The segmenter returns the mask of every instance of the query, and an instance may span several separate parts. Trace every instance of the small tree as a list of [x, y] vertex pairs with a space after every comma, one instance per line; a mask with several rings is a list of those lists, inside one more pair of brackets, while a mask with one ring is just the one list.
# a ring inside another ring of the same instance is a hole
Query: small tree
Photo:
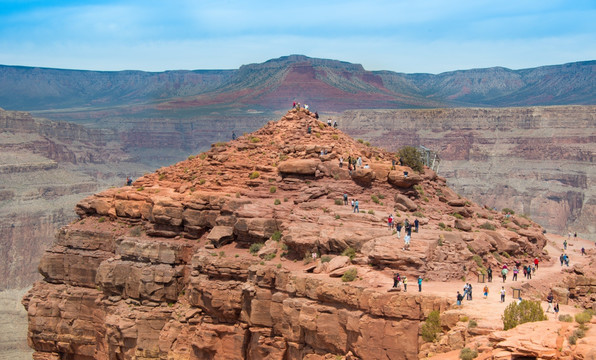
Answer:
[[430, 342], [437, 340], [438, 335], [441, 331], [440, 318], [440, 314], [438, 310], [432, 310], [422, 327], [421, 332], [422, 337], [425, 341]]
[[410, 146], [405, 146], [398, 151], [398, 154], [401, 160], [402, 164], [408, 166], [417, 172], [421, 172], [423, 169], [423, 161], [422, 156], [418, 150], [414, 147]]
[[512, 329], [518, 325], [529, 322], [543, 321], [548, 319], [544, 312], [539, 301], [522, 300], [518, 306], [516, 301], [507, 306], [502, 317], [504, 326], [504, 330]]

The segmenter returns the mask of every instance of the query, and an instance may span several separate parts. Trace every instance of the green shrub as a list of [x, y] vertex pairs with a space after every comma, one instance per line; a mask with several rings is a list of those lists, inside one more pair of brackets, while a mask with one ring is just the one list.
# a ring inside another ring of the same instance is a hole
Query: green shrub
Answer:
[[503, 214], [510, 213], [512, 215], [516, 214], [514, 213], [516, 212], [511, 209], [507, 208], [503, 208], [502, 211]]
[[504, 251], [501, 253], [501, 254], [507, 258], [509, 258], [507, 259], [511, 258], [510, 254], [508, 252]]
[[358, 142], [362, 144], [363, 142], [364, 144], [364, 140], [360, 139], [357, 139]]
[[274, 205], [280, 205], [281, 204], [281, 200], [279, 199], [275, 199], [274, 201]]
[[353, 268], [349, 269], [343, 274], [341, 278], [343, 282], [350, 282], [355, 280], [357, 276], [357, 270], [356, 268]]
[[368, 214], [374, 215], [375, 214], [374, 210], [368, 210]]
[[276, 268], [279, 269], [283, 268], [282, 267], [282, 264], [277, 264]]
[[452, 213], [452, 216], [458, 219], [462, 219], [464, 218], [461, 214], [457, 213]]
[[249, 178], [251, 179], [255, 179], [259, 177], [260, 176], [259, 172], [255, 171], [253, 171], [253, 172], [249, 174]]
[[136, 189], [138, 191], [143, 191], [145, 189], [144, 186], [142, 186]]
[[375, 195], [371, 195], [371, 198], [374, 203], [379, 204], [379, 198]]
[[474, 254], [473, 259], [476, 263], [478, 267], [483, 267], [483, 262], [482, 258], [478, 255], [475, 255]]
[[319, 124], [318, 122], [318, 125], [320, 129], [324, 129], [325, 127], [325, 125], [324, 124], [320, 122]]
[[478, 354], [477, 350], [473, 350], [469, 348], [465, 347], [466, 348], [461, 349], [460, 354], [459, 356], [461, 360], [470, 360], [475, 359], [478, 355]]
[[219, 254], [220, 257], [225, 257], [225, 252], [224, 251], [220, 251]]
[[105, 217], [101, 216], [103, 217], [98, 218], [98, 222], [101, 223], [105, 222], [106, 218], [105, 220]]
[[272, 234], [271, 239], [275, 241], [280, 241], [281, 237], [282, 237], [282, 233], [280, 231], [276, 231]]
[[423, 169], [423, 160], [421, 154], [415, 147], [409, 146], [405, 146], [398, 151], [398, 154], [401, 160], [402, 164], [408, 166], [417, 172], [421, 172]]
[[478, 326], [476, 325], [478, 325], [476, 321], [472, 319], [473, 320], [469, 320], [468, 324], [468, 328], [474, 328]]
[[480, 228], [488, 230], [494, 230], [496, 229], [494, 225], [488, 222], [486, 222], [482, 224], [478, 227]]
[[440, 318], [440, 314], [438, 310], [433, 310], [425, 321], [422, 327], [421, 334], [422, 332], [422, 338], [427, 342], [431, 342], [436, 341], [441, 331]]
[[275, 193], [277, 189], [276, 188], [275, 186], [271, 186], [269, 190], [270, 193]]
[[585, 337], [585, 330], [581, 328], [574, 330], [573, 335], [580, 339], [584, 337]]
[[356, 255], [356, 251], [354, 248], [348, 247], [342, 253], [343, 256], [348, 256], [350, 259], [351, 261]]
[[250, 142], [253, 143], [257, 143], [261, 141], [260, 138], [252, 136], [250, 138]]
[[571, 335], [568, 339], [569, 344], [574, 345], [576, 345], [577, 339], [578, 338], [574, 335]]
[[579, 325], [584, 324], [590, 321], [592, 317], [592, 313], [591, 313], [587, 311], [584, 311], [575, 315], [575, 320]]
[[475, 251], [473, 247], [469, 244], [467, 244], [467, 248], [471, 253], [475, 254]]
[[378, 198], [380, 199], [384, 199], [386, 197], [382, 194], [378, 194]]
[[205, 184], [206, 180], [204, 179], [200, 179], [199, 181], [199, 185], [201, 185]]
[[539, 301], [523, 300], [518, 305], [516, 301], [507, 306], [502, 316], [502, 320], [504, 325], [504, 330], [509, 330], [523, 323], [547, 320], [547, 318], [543, 310]]
[[571, 322], [573, 321], [573, 317], [571, 315], [567, 314], [561, 314], [563, 315], [559, 315], [558, 320], [560, 321], [567, 322]]
[[423, 189], [421, 185], [414, 185], [414, 189], [421, 195], [424, 195], [425, 194]]
[[273, 253], [265, 255], [264, 260], [269, 261], [276, 257], [276, 253]]
[[503, 261], [501, 257], [497, 252], [493, 252], [492, 254], [495, 259], [496, 260], [498, 261], [496, 262], [502, 263]]
[[338, 214], [336, 214], [335, 217], [336, 220], [339, 220], [340, 219], [340, 215]]
[[207, 157], [207, 154], [205, 153], [201, 153], [199, 156], [200, 159], [203, 160]]
[[370, 147], [371, 146], [370, 142], [367, 141], [365, 142], [364, 143], [365, 146], [369, 146]]
[[445, 223], [441, 222], [439, 222], [438, 225], [441, 229], [445, 229], [446, 227]]
[[333, 134], [332, 137], [333, 140], [338, 140], [339, 138], [337, 134]]
[[254, 243], [250, 245], [249, 252], [254, 255], [256, 255], [261, 249], [264, 245], [264, 243]]
[[187, 159], [190, 160], [194, 159], [196, 156], [194, 155], [189, 155]]
[[424, 217], [424, 214], [419, 211], [417, 211], [412, 214], [412, 215], [416, 217]]
[[335, 205], [343, 205], [343, 200], [341, 199], [335, 199], [334, 201]]
[[321, 256], [321, 262], [323, 263], [328, 262], [332, 259], [331, 256], [326, 255], [322, 255], [324, 256]]

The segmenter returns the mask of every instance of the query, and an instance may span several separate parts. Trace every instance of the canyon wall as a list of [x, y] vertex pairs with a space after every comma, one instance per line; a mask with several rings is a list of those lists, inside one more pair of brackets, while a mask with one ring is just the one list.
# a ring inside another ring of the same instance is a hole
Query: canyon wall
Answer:
[[482, 109], [470, 108], [411, 110], [369, 110], [347, 111], [338, 116], [340, 128], [357, 138], [365, 139], [376, 145], [395, 151], [405, 145], [422, 145], [439, 153], [441, 160], [439, 171], [457, 191], [483, 204], [500, 209], [506, 207], [530, 216], [550, 231], [560, 233], [577, 232], [579, 236], [596, 240], [596, 168], [594, 164], [596, 149], [596, 106], [557, 106], [546, 107]]

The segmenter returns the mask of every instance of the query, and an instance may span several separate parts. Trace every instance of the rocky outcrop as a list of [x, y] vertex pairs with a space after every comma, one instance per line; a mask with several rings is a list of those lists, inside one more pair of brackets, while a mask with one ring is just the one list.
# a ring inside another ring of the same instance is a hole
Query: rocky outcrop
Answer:
[[[450, 301], [427, 294], [388, 291], [369, 284], [387, 271], [419, 274], [432, 281], [453, 279], [480, 272], [477, 256], [486, 264], [498, 265], [499, 257], [491, 254], [496, 248], [524, 261], [542, 254], [539, 226], [528, 221], [524, 236], [503, 227], [504, 215], [482, 208], [465, 199], [464, 204], [444, 202], [440, 197], [454, 198], [442, 180], [423, 172], [415, 189], [395, 187], [384, 177], [371, 176], [366, 184], [351, 177], [349, 170], [332, 160], [316, 158], [316, 143], [325, 143], [330, 152], [366, 158], [371, 168], [358, 170], [388, 169], [395, 155], [354, 141], [337, 129], [320, 125], [311, 112], [294, 109], [280, 120], [226, 144], [215, 144], [209, 151], [135, 180], [133, 186], [112, 188], [82, 200], [75, 206], [79, 219], [64, 227], [38, 266], [43, 280], [37, 283], [23, 300], [29, 316], [29, 341], [38, 359], [76, 358], [85, 359], [131, 358], [228, 359], [314, 359], [347, 354], [361, 359], [394, 358], [417, 359], [423, 340], [419, 335], [422, 322], [432, 310], [448, 310]], [[389, 214], [395, 214], [396, 221], [418, 219], [424, 231], [415, 234], [410, 250], [401, 249], [386, 221]], [[289, 165], [312, 159], [319, 161], [314, 176], [279, 167], [279, 159]], [[471, 233], [454, 231], [455, 214], [465, 210]], [[342, 201], [344, 192], [360, 201], [360, 213]], [[494, 217], [492, 231], [480, 226], [488, 220], [476, 214]], [[299, 137], [291, 135], [310, 125], [314, 133]], [[472, 247], [482, 233], [483, 249]]]
[[339, 120], [343, 130], [368, 140], [374, 144], [394, 151], [405, 145], [421, 145], [438, 152], [441, 160], [439, 174], [449, 180], [450, 185], [459, 192], [490, 208], [509, 208], [520, 214], [526, 214], [552, 232], [564, 234], [570, 231], [589, 239], [596, 240], [596, 231], [591, 220], [596, 214], [595, 174], [593, 163], [595, 150], [593, 146], [596, 120], [594, 106], [554, 106], [525, 108], [396, 110], [365, 110], [344, 112]]

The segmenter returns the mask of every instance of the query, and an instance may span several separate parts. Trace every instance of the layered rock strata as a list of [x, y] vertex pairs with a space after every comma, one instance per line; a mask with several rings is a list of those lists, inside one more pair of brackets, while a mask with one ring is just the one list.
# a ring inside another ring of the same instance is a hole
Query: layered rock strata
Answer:
[[[131, 187], [113, 188], [80, 201], [75, 208], [80, 219], [62, 229], [38, 266], [44, 280], [36, 284], [23, 301], [29, 315], [29, 340], [37, 359], [296, 359], [343, 355], [366, 359], [415, 359], [419, 353], [421, 323], [432, 310], [447, 310], [451, 302], [429, 295], [387, 292], [378, 279], [396, 271], [443, 281], [483, 273], [485, 266], [497, 266], [505, 254], [527, 262], [534, 256], [549, 258], [542, 251], [546, 241], [539, 226], [521, 217], [505, 218], [503, 214], [482, 208], [457, 195], [429, 168], [417, 175], [408, 166], [392, 166], [395, 155], [353, 140], [340, 131], [324, 125], [308, 111], [294, 109], [277, 122], [271, 122], [255, 133], [244, 135], [231, 142], [214, 144], [211, 150], [138, 179]], [[389, 214], [394, 214], [397, 223], [418, 218], [422, 229], [407, 250], [385, 222]], [[344, 192], [359, 202], [359, 212], [342, 202]], [[351, 172], [347, 167], [347, 159], [361, 159], [364, 165]]]

